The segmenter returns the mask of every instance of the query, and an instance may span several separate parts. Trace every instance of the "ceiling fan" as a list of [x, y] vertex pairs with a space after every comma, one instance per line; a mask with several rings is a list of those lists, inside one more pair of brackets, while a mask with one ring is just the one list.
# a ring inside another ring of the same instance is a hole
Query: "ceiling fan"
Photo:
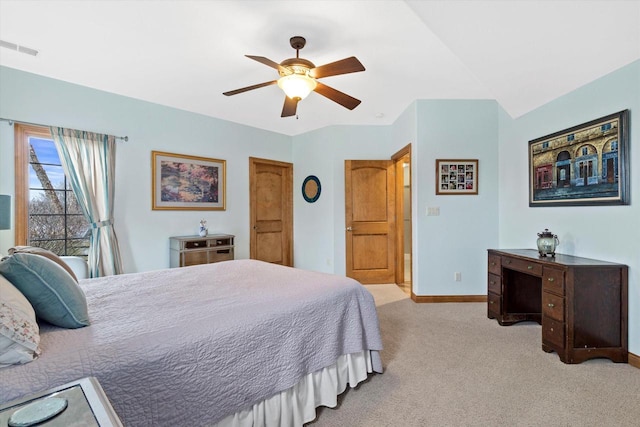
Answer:
[[267, 58], [260, 56], [244, 55], [249, 58], [276, 69], [281, 77], [278, 79], [222, 93], [229, 96], [272, 85], [277, 84], [286, 94], [281, 117], [295, 116], [298, 102], [305, 98], [310, 92], [314, 91], [339, 104], [348, 109], [352, 110], [359, 105], [361, 101], [316, 80], [325, 77], [364, 71], [364, 67], [357, 58], [351, 57], [316, 67], [311, 61], [299, 57], [299, 50], [305, 46], [306, 42], [305, 37], [295, 36], [290, 39], [290, 46], [296, 50], [296, 57], [286, 59], [279, 64]]

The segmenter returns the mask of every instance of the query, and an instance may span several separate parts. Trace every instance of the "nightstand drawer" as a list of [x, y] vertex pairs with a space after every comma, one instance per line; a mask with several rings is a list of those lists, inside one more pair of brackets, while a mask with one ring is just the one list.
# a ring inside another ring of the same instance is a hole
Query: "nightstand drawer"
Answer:
[[188, 241], [184, 242], [186, 250], [187, 249], [207, 248], [207, 240], [200, 240], [198, 241]]
[[195, 251], [191, 252], [183, 252], [184, 260], [184, 266], [188, 266], [201, 264], [205, 264], [208, 262], [207, 257], [207, 251]]
[[213, 240], [210, 242], [212, 247], [219, 246], [228, 246], [232, 245], [231, 239], [230, 238], [227, 238], [223, 239], [219, 239]]
[[223, 261], [232, 260], [234, 259], [234, 256], [233, 249], [229, 248], [230, 249], [222, 249], [215, 251], [210, 251], [209, 254], [209, 261], [210, 263]]

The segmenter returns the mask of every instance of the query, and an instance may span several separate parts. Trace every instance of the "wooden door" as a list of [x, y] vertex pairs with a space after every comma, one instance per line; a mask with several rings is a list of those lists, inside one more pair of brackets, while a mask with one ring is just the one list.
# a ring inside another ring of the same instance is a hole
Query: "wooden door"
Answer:
[[250, 258], [293, 267], [293, 165], [289, 163], [255, 158], [249, 158], [250, 180]]
[[345, 180], [346, 272], [347, 276], [364, 283], [395, 283], [396, 246], [395, 237], [395, 169], [393, 160], [345, 160]]

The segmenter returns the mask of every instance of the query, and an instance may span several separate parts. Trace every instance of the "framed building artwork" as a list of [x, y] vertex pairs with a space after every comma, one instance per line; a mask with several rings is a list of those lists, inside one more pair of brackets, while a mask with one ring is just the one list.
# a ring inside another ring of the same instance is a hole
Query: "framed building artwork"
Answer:
[[478, 159], [436, 159], [436, 195], [478, 195]]
[[226, 161], [217, 159], [152, 151], [152, 210], [225, 210], [226, 200]]
[[624, 205], [629, 204], [628, 109], [539, 138], [529, 141], [529, 207], [548, 206]]

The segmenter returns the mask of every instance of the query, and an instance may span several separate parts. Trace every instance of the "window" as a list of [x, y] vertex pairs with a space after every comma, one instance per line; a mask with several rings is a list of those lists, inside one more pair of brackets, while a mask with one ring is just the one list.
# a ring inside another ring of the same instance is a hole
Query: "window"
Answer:
[[42, 247], [60, 255], [69, 255], [86, 256], [89, 248], [89, 236], [85, 237], [89, 225], [80, 208], [74, 193], [70, 188], [49, 130], [43, 127], [19, 124], [15, 124], [16, 228], [16, 244]]

